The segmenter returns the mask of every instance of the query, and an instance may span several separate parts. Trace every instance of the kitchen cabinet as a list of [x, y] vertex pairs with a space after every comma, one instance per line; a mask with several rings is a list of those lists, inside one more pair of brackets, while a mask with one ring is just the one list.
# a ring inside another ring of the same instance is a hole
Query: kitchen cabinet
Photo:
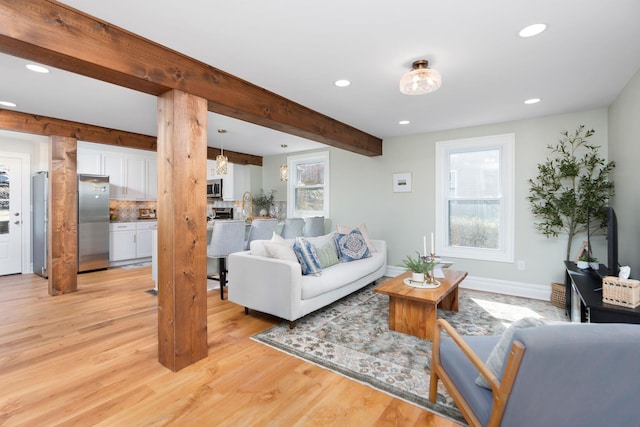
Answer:
[[241, 200], [243, 191], [248, 191], [249, 187], [249, 179], [248, 177], [249, 171], [248, 166], [229, 163], [227, 167], [227, 175], [216, 175], [215, 170], [216, 164], [215, 160], [207, 160], [207, 179], [223, 179], [223, 200], [228, 201]]
[[110, 224], [110, 265], [123, 265], [137, 262], [148, 259], [152, 256], [152, 231], [157, 229], [157, 221], [145, 221], [143, 222], [119, 222]]
[[136, 222], [122, 222], [120, 223], [110, 223], [110, 262], [114, 262], [133, 259], [136, 258]]
[[86, 173], [108, 175], [110, 179], [110, 198], [126, 200], [157, 200], [157, 157], [156, 153], [133, 149], [123, 148], [99, 148], [98, 144], [79, 142], [77, 155], [78, 161], [78, 173]]
[[152, 234], [153, 230], [157, 230], [157, 221], [151, 221], [147, 222], [136, 222], [136, 258], [147, 258], [152, 256]]

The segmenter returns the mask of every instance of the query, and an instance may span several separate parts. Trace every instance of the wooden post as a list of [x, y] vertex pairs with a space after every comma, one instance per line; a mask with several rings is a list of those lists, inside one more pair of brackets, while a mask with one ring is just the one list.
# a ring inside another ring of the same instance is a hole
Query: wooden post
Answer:
[[47, 228], [47, 255], [48, 277], [48, 290], [50, 295], [55, 295], [73, 292], [77, 291], [78, 245], [77, 180], [77, 139], [68, 137], [50, 136], [49, 175], [49, 189], [48, 206], [49, 218]]
[[206, 200], [207, 100], [173, 89], [158, 97], [158, 313], [159, 362], [170, 369], [177, 371], [207, 356], [206, 249]]

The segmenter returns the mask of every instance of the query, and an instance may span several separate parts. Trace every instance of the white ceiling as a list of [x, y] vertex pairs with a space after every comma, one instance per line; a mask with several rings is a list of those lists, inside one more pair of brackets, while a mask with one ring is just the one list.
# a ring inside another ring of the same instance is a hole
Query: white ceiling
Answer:
[[[640, 0], [618, 0], [611, 2], [592, 0], [398, 0], [329, 0], [313, 2], [296, 0], [244, 1], [200, 0], [109, 1], [63, 0], [64, 3], [206, 63], [380, 138], [384, 138], [607, 107], [640, 67]], [[25, 71], [23, 59], [0, 54], [0, 99], [18, 103], [17, 110], [156, 136], [156, 102], [155, 97], [57, 70], [43, 76]], [[283, 154], [280, 144], [288, 144], [287, 153], [321, 146], [321, 144], [210, 113], [209, 118], [209, 146], [220, 147], [218, 128], [228, 129], [224, 142], [225, 149], [259, 155]], [[431, 94], [410, 97], [399, 92], [398, 81], [416, 59], [425, 59], [444, 76], [441, 89]], [[548, 25], [547, 31], [536, 37], [523, 39], [516, 34], [525, 25], [542, 22]], [[347, 88], [334, 87], [333, 82], [344, 77], [353, 83]], [[543, 99], [539, 104], [525, 105], [522, 101], [535, 97]], [[411, 120], [410, 125], [397, 125], [401, 119]]]

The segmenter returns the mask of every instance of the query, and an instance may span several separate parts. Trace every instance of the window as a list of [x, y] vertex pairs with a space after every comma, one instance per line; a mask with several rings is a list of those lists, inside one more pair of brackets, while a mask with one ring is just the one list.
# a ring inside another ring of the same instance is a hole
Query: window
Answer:
[[436, 182], [435, 203], [437, 255], [493, 261], [513, 262], [514, 234], [514, 223], [513, 219], [514, 207], [513, 185], [514, 177], [514, 134], [506, 134], [476, 138], [440, 142], [436, 143]]
[[289, 172], [287, 202], [287, 216], [294, 217], [322, 216], [329, 217], [329, 151], [288, 157], [288, 168]]

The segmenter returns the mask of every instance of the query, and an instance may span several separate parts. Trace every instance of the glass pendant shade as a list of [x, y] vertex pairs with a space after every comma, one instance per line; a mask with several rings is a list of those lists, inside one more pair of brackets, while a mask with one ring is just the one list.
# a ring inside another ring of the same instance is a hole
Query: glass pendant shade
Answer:
[[280, 181], [284, 182], [288, 180], [288, 166], [284, 164], [283, 163], [280, 167]]
[[227, 174], [227, 170], [228, 158], [222, 154], [219, 154], [216, 158], [216, 166], [215, 170], [217, 175], [225, 175]]
[[440, 73], [436, 70], [428, 68], [428, 61], [424, 60], [420, 60], [413, 63], [413, 69], [402, 76], [399, 85], [399, 89], [403, 94], [412, 95], [418, 95], [430, 93], [440, 88], [442, 80]]

